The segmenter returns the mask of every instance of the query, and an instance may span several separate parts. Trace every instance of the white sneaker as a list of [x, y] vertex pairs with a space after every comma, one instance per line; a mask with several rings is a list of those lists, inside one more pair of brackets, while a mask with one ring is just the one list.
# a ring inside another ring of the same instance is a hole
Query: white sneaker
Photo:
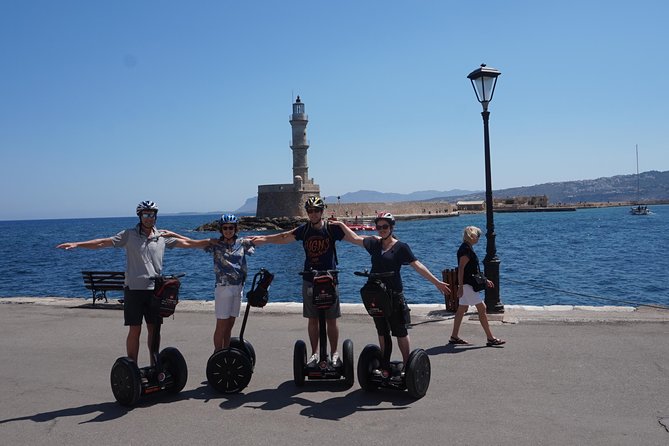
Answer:
[[315, 354], [312, 354], [307, 363], [307, 366], [311, 367], [315, 366], [318, 362], [318, 354], [314, 353]]
[[338, 366], [340, 361], [338, 352], [334, 352], [336, 353], [333, 353], [331, 362], [333, 366]]

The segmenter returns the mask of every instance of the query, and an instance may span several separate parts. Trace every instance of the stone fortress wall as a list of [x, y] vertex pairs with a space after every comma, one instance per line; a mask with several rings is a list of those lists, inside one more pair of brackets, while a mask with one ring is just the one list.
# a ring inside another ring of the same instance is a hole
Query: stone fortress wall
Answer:
[[356, 217], [366, 219], [371, 219], [380, 212], [389, 212], [396, 216], [444, 216], [455, 213], [457, 210], [456, 204], [443, 201], [436, 202], [409, 201], [405, 202], [393, 202], [383, 203], [379, 202], [365, 203], [326, 203], [327, 207], [324, 214], [327, 218], [333, 215], [339, 219], [351, 219]]

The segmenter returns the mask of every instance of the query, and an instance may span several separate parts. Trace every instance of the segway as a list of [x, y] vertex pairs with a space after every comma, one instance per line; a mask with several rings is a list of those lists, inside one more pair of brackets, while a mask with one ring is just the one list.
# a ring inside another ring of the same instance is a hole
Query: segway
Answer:
[[250, 383], [256, 360], [256, 356], [253, 346], [243, 336], [251, 306], [261, 308], [267, 304], [269, 296], [268, 289], [274, 277], [270, 272], [263, 268], [254, 277], [251, 290], [247, 294], [247, 303], [239, 337], [231, 337], [230, 346], [213, 353], [207, 363], [206, 372], [208, 383], [217, 391], [221, 393], [237, 393], [244, 389]]
[[110, 378], [112, 391], [117, 402], [124, 406], [133, 406], [141, 396], [163, 391], [174, 394], [178, 393], [185, 387], [188, 376], [187, 365], [181, 353], [175, 347], [167, 347], [158, 353], [162, 319], [172, 315], [177, 304], [180, 285], [179, 277], [183, 277], [185, 273], [176, 275], [152, 277], [156, 284], [154, 291], [155, 304], [160, 306], [160, 322], [154, 324], [154, 330], [151, 351], [151, 355], [154, 365], [140, 368], [134, 360], [128, 357], [121, 357], [116, 360], [111, 370]]
[[[413, 398], [420, 399], [426, 394], [430, 382], [431, 368], [429, 357], [425, 351], [419, 348], [412, 350], [403, 369], [401, 361], [391, 361], [392, 347], [392, 339], [390, 334], [384, 334], [384, 352], [378, 345], [370, 344], [363, 349], [359, 357], [357, 369], [358, 381], [363, 390], [372, 392], [380, 388], [386, 388], [408, 392]], [[368, 281], [361, 290], [361, 295], [366, 309], [369, 315], [375, 318], [384, 318], [388, 320], [392, 313], [392, 298], [382, 279], [393, 276], [395, 272], [373, 273], [365, 271], [353, 273], [359, 276], [367, 277]]]
[[339, 381], [343, 378], [346, 388], [350, 388], [354, 382], [353, 342], [349, 339], [344, 340], [341, 361], [335, 364], [330, 361], [327, 348], [328, 344], [326, 329], [326, 310], [336, 304], [338, 298], [335, 287], [337, 270], [325, 270], [321, 271], [313, 270], [308, 272], [299, 272], [300, 275], [313, 277], [313, 302], [318, 310], [319, 340], [319, 360], [316, 364], [307, 363], [307, 347], [304, 341], [297, 340], [294, 347], [293, 364], [294, 381], [296, 386], [300, 387], [304, 385], [305, 379], [318, 380]]

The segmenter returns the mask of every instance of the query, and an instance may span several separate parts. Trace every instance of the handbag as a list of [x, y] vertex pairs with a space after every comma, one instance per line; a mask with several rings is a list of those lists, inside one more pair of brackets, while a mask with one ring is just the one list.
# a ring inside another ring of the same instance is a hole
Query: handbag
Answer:
[[474, 291], [476, 292], [484, 290], [487, 286], [487, 279], [483, 273], [479, 271], [472, 275], [473, 280], [474, 284], [472, 286]]
[[384, 283], [378, 279], [371, 279], [361, 288], [360, 292], [365, 308], [370, 316], [377, 318], [388, 317], [392, 314], [393, 308], [393, 303], [389, 291]]
[[334, 275], [330, 273], [325, 273], [314, 276], [313, 281], [313, 295], [312, 297], [314, 306], [318, 309], [326, 310], [332, 307], [337, 302], [338, 296], [336, 285], [336, 279]]
[[175, 277], [169, 277], [156, 280], [156, 286], [154, 289], [154, 295], [159, 307], [159, 313], [162, 318], [168, 317], [173, 315], [175, 311], [175, 308], [179, 301], [178, 297], [180, 286], [180, 280]]

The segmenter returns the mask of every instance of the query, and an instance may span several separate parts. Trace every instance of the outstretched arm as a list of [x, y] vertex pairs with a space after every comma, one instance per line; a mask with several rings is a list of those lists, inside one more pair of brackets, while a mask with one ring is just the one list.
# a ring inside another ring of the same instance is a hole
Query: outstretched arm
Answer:
[[57, 245], [56, 248], [62, 249], [69, 250], [76, 248], [96, 249], [114, 246], [111, 238], [101, 238], [99, 239], [94, 239], [86, 241], [74, 242], [68, 242]]
[[214, 238], [210, 239], [191, 239], [183, 236], [180, 238], [175, 238], [175, 242], [174, 246], [178, 248], [200, 248], [202, 249], [208, 247], [206, 246], [215, 245], [219, 240]]
[[252, 236], [247, 238], [252, 241], [254, 245], [259, 246], [266, 244], [287, 244], [295, 241], [296, 239], [294, 235], [292, 230], [270, 235], [256, 236]]
[[363, 246], [363, 242], [364, 238], [357, 234], [343, 222], [334, 220], [336, 221], [329, 221], [328, 224], [338, 226], [341, 228], [344, 233], [344, 238], [342, 239], [349, 242], [359, 246]]
[[169, 230], [160, 230], [159, 232], [160, 236], [179, 239], [190, 240], [190, 238], [177, 233]]
[[422, 264], [419, 260], [415, 260], [409, 264], [422, 276], [434, 285], [440, 292], [445, 293], [450, 293], [450, 288], [447, 283], [439, 280], [431, 273], [427, 267]]

